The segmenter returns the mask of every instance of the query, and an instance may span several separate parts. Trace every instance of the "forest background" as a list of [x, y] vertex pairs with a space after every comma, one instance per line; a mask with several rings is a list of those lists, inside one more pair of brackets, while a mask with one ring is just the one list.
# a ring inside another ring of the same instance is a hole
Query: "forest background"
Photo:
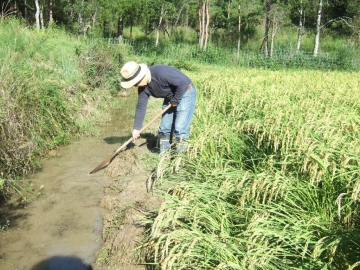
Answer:
[[[311, 67], [355, 69], [359, 66], [357, 58], [360, 39], [360, 0], [319, 0], [315, 1], [303, 0], [175, 0], [171, 1], [155, 0], [45, 0], [0, 0], [2, 17], [13, 15], [25, 21], [27, 25], [41, 29], [48, 27], [60, 27], [73, 34], [95, 38], [106, 38], [116, 42], [126, 42], [132, 45], [136, 54], [153, 53], [155, 57], [160, 53], [170, 58], [177, 54], [178, 58], [204, 60], [208, 62], [224, 63], [233, 62], [244, 66], [287, 67]], [[189, 52], [185, 56], [184, 51]]]

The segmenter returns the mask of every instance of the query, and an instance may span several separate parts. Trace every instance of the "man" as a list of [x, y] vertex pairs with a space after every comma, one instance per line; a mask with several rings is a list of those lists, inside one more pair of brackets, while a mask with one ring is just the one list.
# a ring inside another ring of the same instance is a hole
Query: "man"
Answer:
[[177, 144], [177, 148], [179, 152], [185, 151], [183, 141], [189, 140], [189, 130], [195, 108], [196, 100], [196, 89], [189, 77], [174, 67], [166, 65], [156, 65], [148, 67], [146, 64], [140, 64], [133, 61], [125, 63], [120, 72], [122, 77], [121, 86], [126, 89], [134, 86], [138, 87], [138, 99], [132, 136], [134, 140], [140, 137], [139, 131], [142, 127], [150, 95], [156, 98], [164, 98], [163, 105], [163, 109], [171, 103], [171, 108], [164, 113], [162, 117], [159, 129], [159, 134], [160, 152], [163, 153], [170, 149], [170, 136], [172, 129]]

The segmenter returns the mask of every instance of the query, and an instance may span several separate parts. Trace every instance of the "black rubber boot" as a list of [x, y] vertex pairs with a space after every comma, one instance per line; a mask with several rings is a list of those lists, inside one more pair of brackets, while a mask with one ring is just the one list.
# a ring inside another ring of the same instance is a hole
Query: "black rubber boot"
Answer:
[[179, 154], [185, 153], [187, 148], [186, 141], [181, 138], [177, 137], [176, 140], [176, 149]]
[[162, 155], [169, 152], [171, 146], [170, 141], [170, 135], [166, 135], [162, 133], [159, 133], [158, 139], [158, 143], [160, 151], [161, 156]]

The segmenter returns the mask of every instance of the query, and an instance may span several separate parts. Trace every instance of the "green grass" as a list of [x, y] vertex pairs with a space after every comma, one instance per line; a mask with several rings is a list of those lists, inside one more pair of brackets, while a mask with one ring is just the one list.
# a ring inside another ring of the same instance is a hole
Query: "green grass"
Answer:
[[[49, 150], [68, 142], [75, 136], [84, 136], [96, 134], [97, 130], [97, 125], [107, 118], [109, 109], [121, 100], [115, 99], [120, 89], [118, 71], [123, 62], [123, 56], [127, 50], [126, 46], [122, 46], [72, 37], [60, 29], [51, 28], [40, 31], [34, 31], [23, 26], [19, 21], [6, 18], [0, 21], [0, 74], [0, 131], [0, 169], [1, 173], [0, 178], [6, 182], [2, 187], [15, 186], [8, 184], [11, 179], [19, 179], [35, 168], [41, 166], [41, 158], [45, 156]], [[7, 188], [1, 188], [1, 192], [4, 197], [9, 193]]]

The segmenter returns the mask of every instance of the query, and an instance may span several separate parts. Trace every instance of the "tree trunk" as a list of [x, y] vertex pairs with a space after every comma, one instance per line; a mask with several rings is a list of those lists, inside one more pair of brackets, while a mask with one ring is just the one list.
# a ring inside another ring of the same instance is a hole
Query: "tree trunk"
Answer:
[[83, 31], [83, 22], [81, 13], [79, 13], [78, 16], [78, 35], [81, 35]]
[[315, 40], [314, 53], [313, 55], [316, 57], [318, 54], [319, 47], [320, 41], [321, 22], [322, 11], [323, 1], [324, 0], [319, 0], [319, 5], [317, 15], [316, 32]]
[[24, 18], [27, 23], [27, 0], [24, 0]]
[[16, 1], [14, 1], [13, 12], [13, 14], [17, 17], [19, 12], [18, 11], [18, 6]]
[[117, 34], [118, 42], [121, 43], [122, 43], [123, 39], [123, 21], [122, 16], [119, 16], [118, 21]]
[[270, 54], [271, 58], [273, 56], [274, 48], [274, 41], [277, 29], [276, 12], [274, 12], [272, 26], [271, 42], [270, 49]]
[[209, 37], [209, 32], [210, 16], [210, 2], [206, 2], [205, 5], [206, 20], [205, 31], [205, 35], [204, 50], [206, 50]]
[[241, 37], [241, 0], [238, 0], [238, 34], [237, 51], [237, 59], [239, 62], [240, 58], [240, 53]]
[[229, 0], [228, 4], [227, 17], [228, 21], [230, 19], [231, 15], [232, 0]]
[[158, 25], [156, 32], [156, 38], [155, 47], [157, 47], [159, 42], [160, 29], [161, 27], [163, 16], [163, 5], [161, 8], [161, 12]]
[[39, 4], [40, 10], [39, 18], [40, 22], [40, 29], [43, 29], [44, 27], [44, 16], [43, 18], [44, 7], [42, 3]]
[[107, 28], [106, 30], [107, 26], [107, 23], [104, 19], [103, 24], [103, 37], [106, 38], [108, 37], [107, 32]]
[[199, 4], [201, 3], [201, 6], [199, 5], [199, 42], [200, 48], [203, 48], [204, 42], [205, 28], [205, 3], [202, 3], [202, 1], [199, 1]]
[[130, 24], [130, 39], [132, 39], [133, 27], [133, 20], [131, 17]]
[[53, 0], [49, 0], [49, 23], [50, 25], [53, 20]]
[[303, 4], [302, 6], [303, 1], [301, 0], [300, 0], [299, 15], [299, 20], [298, 33], [297, 48], [296, 52], [298, 53], [300, 51], [302, 38], [303, 20]]
[[[166, 34], [169, 39], [170, 37], [170, 33], [169, 35], [167, 20], [164, 19], [164, 27], [163, 25], [164, 31], [164, 37], [166, 37]], [[164, 15], [166, 18], [166, 11]]]
[[178, 14], [176, 21], [174, 25], [174, 27], [176, 27], [179, 20], [182, 12], [184, 8], [185, 5], [183, 5], [179, 11]]
[[268, 57], [269, 53], [268, 46], [268, 37], [270, 25], [270, 13], [271, 5], [270, 0], [266, 0], [265, 7], [266, 12], [265, 15], [265, 31], [263, 43], [264, 47], [264, 53], [265, 57]]
[[199, 45], [201, 49], [202, 47], [201, 41], [202, 31], [202, 22], [201, 24], [202, 20], [202, 1], [200, 0], [198, 2], [198, 19], [199, 33], [199, 37], [198, 35], [199, 41]]
[[40, 30], [40, 9], [38, 0], [34, 0], [35, 6], [35, 16], [36, 26], [37, 30]]
[[92, 17], [92, 28], [94, 29], [95, 28], [96, 20], [97, 13], [97, 9], [96, 9]]

